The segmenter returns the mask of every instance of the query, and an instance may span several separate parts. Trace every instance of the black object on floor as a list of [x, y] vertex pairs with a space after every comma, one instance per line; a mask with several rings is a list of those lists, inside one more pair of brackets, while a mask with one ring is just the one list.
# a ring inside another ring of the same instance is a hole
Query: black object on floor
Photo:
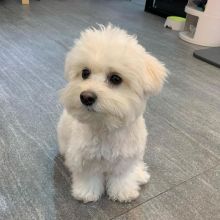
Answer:
[[165, 17], [173, 15], [178, 16], [185, 17], [186, 15], [184, 11], [185, 7], [187, 4], [188, 0], [146, 0], [145, 7], [145, 11], [148, 12], [149, 12]]
[[211, 48], [199, 50], [194, 51], [193, 55], [197, 58], [202, 60], [208, 63], [220, 68], [220, 47], [215, 47]]

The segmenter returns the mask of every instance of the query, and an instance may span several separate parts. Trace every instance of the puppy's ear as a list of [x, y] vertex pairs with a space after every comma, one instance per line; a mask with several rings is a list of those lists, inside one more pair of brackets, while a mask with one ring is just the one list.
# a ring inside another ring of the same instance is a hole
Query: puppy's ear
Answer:
[[71, 54], [72, 53], [68, 52], [65, 59], [64, 72], [64, 76], [67, 81], [69, 81], [71, 77], [71, 65], [72, 67], [71, 63], [72, 58], [73, 59]]
[[164, 64], [159, 61], [158, 59], [147, 53], [145, 55], [145, 68], [146, 74], [145, 93], [148, 95], [154, 95], [158, 93], [159, 93], [162, 88], [168, 73], [168, 72]]

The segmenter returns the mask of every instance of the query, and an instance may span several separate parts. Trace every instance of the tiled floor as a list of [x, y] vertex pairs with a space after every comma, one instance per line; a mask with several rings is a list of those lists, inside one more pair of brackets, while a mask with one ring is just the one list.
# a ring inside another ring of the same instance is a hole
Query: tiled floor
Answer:
[[[121, 0], [82, 0], [53, 0], [31, 1], [30, 6], [25, 7], [13, 0], [0, 1], [0, 219], [4, 220], [13, 219], [27, 220], [32, 219], [120, 219], [181, 220], [206, 219], [215, 220], [220, 219], [220, 73], [219, 69], [196, 59], [192, 55], [193, 51], [199, 47], [181, 41], [174, 32], [163, 28], [164, 19], [154, 15], [143, 13], [144, 3], [140, 0], [131, 1]], [[166, 64], [171, 73], [168, 81], [160, 95], [150, 99], [146, 113], [146, 118], [149, 134], [149, 140], [145, 158], [151, 174], [151, 180], [142, 190], [140, 198], [130, 204], [122, 204], [110, 201], [105, 197], [95, 203], [83, 204], [73, 199], [70, 194], [70, 174], [64, 167], [62, 159], [58, 154], [55, 127], [62, 108], [58, 103], [58, 91], [65, 83], [63, 76], [63, 65], [65, 53], [72, 44], [74, 38], [78, 37], [81, 30], [96, 23], [109, 23], [120, 25], [131, 33], [137, 34], [140, 41], [146, 48]]]

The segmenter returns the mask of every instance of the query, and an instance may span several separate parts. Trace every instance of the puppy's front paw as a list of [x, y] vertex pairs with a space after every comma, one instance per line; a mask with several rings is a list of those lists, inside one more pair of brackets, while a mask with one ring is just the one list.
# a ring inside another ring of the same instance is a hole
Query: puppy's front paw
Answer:
[[148, 183], [149, 179], [150, 179], [150, 175], [147, 171], [143, 170], [142, 170], [138, 173], [138, 177], [137, 180], [139, 185], [143, 185], [147, 183]]
[[81, 175], [83, 176], [75, 176], [72, 187], [72, 196], [78, 200], [83, 201], [84, 203], [96, 201], [99, 199], [104, 191], [103, 175], [99, 175], [95, 176], [97, 175], [92, 176], [88, 175], [89, 176]]
[[120, 202], [131, 202], [131, 201], [136, 199], [137, 197], [138, 199], [139, 193], [139, 187], [137, 187], [131, 188], [126, 186], [122, 187], [114, 186], [116, 187], [112, 187], [111, 190], [108, 191], [109, 197], [111, 199], [115, 201], [116, 200], [118, 200]]
[[98, 190], [83, 188], [85, 189], [79, 188], [81, 189], [74, 188], [74, 187], [73, 185], [72, 193], [73, 197], [78, 200], [85, 202], [83, 203], [93, 202], [97, 201], [100, 197], [102, 193], [99, 192], [101, 191], [96, 191]]

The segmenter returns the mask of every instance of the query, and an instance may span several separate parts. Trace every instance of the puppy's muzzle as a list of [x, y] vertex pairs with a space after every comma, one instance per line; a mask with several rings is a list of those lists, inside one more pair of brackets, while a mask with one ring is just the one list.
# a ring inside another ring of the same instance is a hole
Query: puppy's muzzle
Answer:
[[97, 98], [97, 96], [94, 92], [88, 91], [83, 91], [80, 95], [80, 99], [83, 105], [87, 106], [91, 106], [92, 105], [96, 102]]

